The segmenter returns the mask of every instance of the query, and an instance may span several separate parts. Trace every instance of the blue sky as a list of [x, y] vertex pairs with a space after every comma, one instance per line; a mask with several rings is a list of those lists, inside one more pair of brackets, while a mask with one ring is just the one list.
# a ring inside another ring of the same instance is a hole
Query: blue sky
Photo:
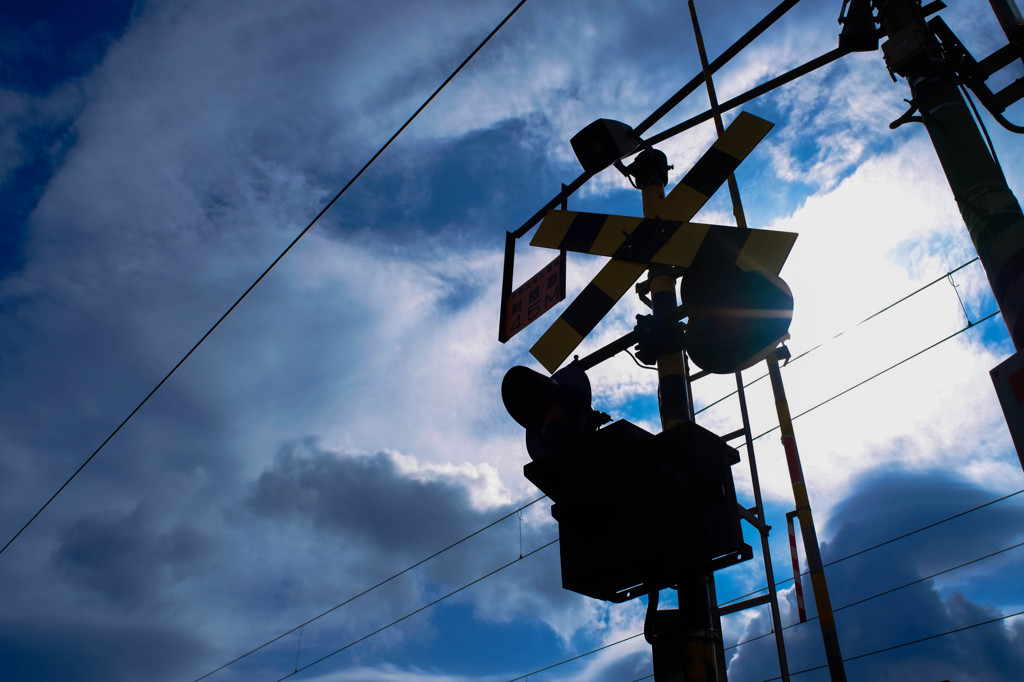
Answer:
[[[561, 590], [554, 521], [540, 495], [525, 478], [522, 432], [500, 405], [499, 384], [508, 366], [534, 363], [528, 351], [555, 311], [503, 346], [496, 339], [504, 233], [517, 227], [580, 173], [568, 139], [597, 117], [638, 123], [699, 71], [699, 63], [684, 3], [530, 0], [0, 558], [0, 678], [15, 680], [177, 680], [198, 678], [501, 518], [486, 531], [207, 678], [215, 680], [275, 680], [308, 665], [294, 680], [460, 682], [509, 680], [642, 632], [643, 603], [606, 604]], [[6, 543], [508, 11], [512, 2], [151, 2], [38, 3], [0, 9], [0, 377], [0, 537]], [[1011, 618], [881, 653], [876, 651], [1024, 611], [1021, 511], [1018, 495], [848, 559], [849, 555], [1023, 489], [1024, 478], [987, 373], [1013, 351], [998, 315], [830, 402], [825, 401], [991, 313], [996, 308], [977, 262], [942, 278], [975, 255], [930, 143], [919, 125], [887, 128], [905, 109], [906, 83], [893, 83], [878, 52], [851, 56], [743, 107], [777, 125], [737, 173], [750, 225], [800, 233], [782, 275], [795, 291], [792, 354], [808, 353], [783, 369], [834, 606], [842, 607], [908, 583], [913, 585], [836, 612], [840, 640], [851, 680], [1013, 680], [1024, 665], [1024, 617]], [[840, 3], [803, 2], [716, 76], [722, 101], [835, 47]], [[621, 355], [591, 371], [596, 407], [656, 431], [655, 376]], [[777, 431], [755, 440], [777, 580], [792, 576], [784, 516], [794, 503]], [[649, 646], [636, 637], [529, 679], [631, 681], [651, 673]], [[768, 10], [767, 4], [698, 2], [708, 53], [714, 58]], [[978, 59], [1004, 40], [986, 3], [959, 0], [942, 15]], [[640, 197], [613, 171], [605, 171], [569, 200], [572, 209], [640, 215]], [[728, 650], [730, 680], [758, 682], [778, 675], [773, 639], [766, 638]], [[659, 145], [674, 165], [672, 185], [715, 137], [708, 123]], [[785, 630], [791, 672], [825, 663], [814, 621]], [[626, 296], [580, 348], [583, 354], [629, 331], [643, 304]], [[764, 586], [759, 555], [716, 576], [722, 602]], [[771, 620], [762, 607], [724, 619], [727, 647], [769, 631]], [[1019, 142], [985, 117], [1012, 189], [1024, 188]], [[777, 423], [766, 380], [748, 389], [755, 436]], [[732, 397], [700, 413], [698, 423], [721, 434], [740, 426]], [[693, 386], [698, 410], [732, 391], [733, 377], [708, 377]], [[517, 252], [517, 281], [524, 280], [553, 256], [522, 241]], [[569, 298], [597, 272], [601, 258], [570, 257]], [[507, 564], [507, 568], [314, 665], [309, 664]], [[706, 109], [700, 91], [677, 106], [652, 133]], [[697, 216], [706, 222], [731, 223], [724, 191]], [[790, 581], [780, 586], [784, 625], [797, 621]], [[752, 504], [745, 454], [735, 476], [741, 500]], [[857, 323], [935, 279], [937, 283], [863, 324]], [[825, 680], [820, 669], [793, 679]]]

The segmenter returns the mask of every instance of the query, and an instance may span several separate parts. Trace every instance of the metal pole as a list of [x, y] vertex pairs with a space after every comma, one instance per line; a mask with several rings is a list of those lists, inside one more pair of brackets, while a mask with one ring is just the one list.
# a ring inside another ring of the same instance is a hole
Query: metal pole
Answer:
[[803, 585], [802, 581], [794, 526], [794, 522], [797, 512], [794, 510], [786, 514], [791, 556], [791, 561], [793, 570], [795, 591], [798, 613], [799, 622], [806, 622], [806, 613], [803, 595]]
[[[679, 641], [682, 649], [670, 658], [671, 663], [668, 667], [656, 663], [656, 682], [717, 682], [718, 676], [716, 657], [718, 637], [713, 627], [709, 575], [681, 577], [677, 589], [679, 607], [673, 628], [675, 634], [666, 638], [663, 647]], [[680, 350], [661, 354], [657, 362], [659, 377], [659, 409], [663, 430], [667, 430], [689, 419], [689, 388], [686, 381], [683, 354]], [[652, 309], [655, 328], [667, 330], [676, 322], [677, 303], [675, 289], [675, 277], [670, 267], [654, 265], [649, 269]], [[661, 180], [642, 185], [643, 211], [645, 217], [654, 217], [664, 197], [664, 185]]]
[[[790, 677], [782, 632], [781, 620], [768, 540], [768, 531], [764, 524], [765, 520], [758, 475], [754, 453], [744, 388], [741, 372], [735, 372], [737, 387], [755, 501], [755, 512], [761, 525], [758, 529], [769, 592], [770, 606], [782, 681], [789, 682]], [[689, 0], [689, 9], [711, 111], [713, 116], [717, 133], [720, 137], [725, 130], [702, 35], [693, 0]], [[747, 228], [736, 176], [732, 173], [727, 180], [737, 227]], [[725, 676], [724, 649], [718, 648], [719, 662], [723, 680]], [[716, 612], [715, 627], [721, 632], [720, 616]]]
[[882, 47], [890, 70], [906, 78], [912, 94], [912, 106], [919, 111], [919, 117], [902, 119], [920, 121], [925, 125], [986, 274], [1015, 348], [1024, 349], [1024, 214], [985, 142], [957, 85], [957, 77], [951, 66], [945, 63], [938, 41], [927, 23], [919, 0], [874, 0], [882, 28], [889, 39]]
[[[720, 137], [724, 131], [724, 126], [709, 64], [693, 0], [689, 0], [688, 4], [706, 88], [708, 93], [709, 104], [714, 120], [717, 133]], [[738, 227], [747, 227], [745, 216], [742, 206], [737, 182], [733, 173], [727, 180], [734, 212]]]
[[778, 351], [774, 351], [766, 360], [778, 415], [781, 434], [793, 490], [797, 515], [800, 523], [800, 527], [811, 580], [811, 584], [817, 610], [830, 675], [832, 682], [845, 682], [846, 676], [831, 604], [805, 483], [796, 443], [792, 422], [779, 368]]
[[770, 607], [782, 682], [789, 682], [790, 676], [783, 635], [783, 631], [768, 537], [768, 529], [764, 527], [765, 517], [756, 463], [742, 376], [742, 372], [735, 372], [737, 391], [740, 405], [746, 448], [755, 500], [755, 512], [763, 528], [758, 528], [769, 594]]

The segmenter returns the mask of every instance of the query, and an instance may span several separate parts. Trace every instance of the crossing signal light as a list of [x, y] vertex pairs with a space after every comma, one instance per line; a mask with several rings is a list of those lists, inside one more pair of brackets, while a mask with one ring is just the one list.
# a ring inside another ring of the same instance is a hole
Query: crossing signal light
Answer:
[[767, 272], [755, 270], [744, 271], [734, 260], [723, 257], [698, 260], [684, 275], [680, 287], [683, 309], [688, 316], [685, 340], [687, 354], [701, 369], [713, 373], [732, 373], [749, 367], [765, 357], [787, 338], [793, 312], [793, 293], [784, 280]]
[[609, 420], [608, 416], [593, 410], [591, 406], [591, 388], [589, 380], [579, 363], [575, 361], [549, 377], [523, 366], [512, 367], [504, 376], [501, 391], [504, 404], [511, 417], [526, 429], [526, 443], [530, 458], [536, 460], [586, 437], [596, 431], [599, 425]]
[[585, 127], [569, 141], [581, 165], [587, 173], [594, 174], [617, 162], [637, 149], [641, 144], [640, 138], [628, 124], [608, 119], [598, 119]]
[[624, 419], [600, 428], [609, 417], [592, 409], [590, 383], [577, 361], [549, 377], [521, 366], [510, 369], [502, 382], [502, 398], [510, 414], [525, 430], [531, 462], [524, 466], [524, 475], [555, 502], [550, 511], [559, 524], [561, 564], [563, 587], [588, 596], [614, 602], [625, 601], [677, 583], [682, 576], [702, 574], [750, 558], [752, 549], [743, 542], [731, 468], [740, 456], [713, 433], [689, 421], [656, 436]]

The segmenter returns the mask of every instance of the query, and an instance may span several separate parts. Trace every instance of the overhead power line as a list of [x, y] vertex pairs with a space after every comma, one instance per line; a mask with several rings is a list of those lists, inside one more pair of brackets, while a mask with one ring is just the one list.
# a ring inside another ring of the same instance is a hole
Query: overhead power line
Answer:
[[[952, 275], [979, 260], [978, 256], [974, 257], [891, 303], [838, 333], [791, 358], [786, 363], [790, 364], [797, 361], [848, 333], [860, 326], [919, 294], [936, 284], [944, 280], [948, 280]], [[702, 413], [732, 396], [737, 394], [739, 390], [733, 390], [701, 408], [696, 414]], [[767, 372], [743, 385], [745, 389], [769, 376]]]
[[[969, 323], [959, 330], [910, 355], [857, 383], [805, 410], [792, 416], [794, 420], [811, 412], [883, 375], [888, 372], [938, 346], [975, 327], [999, 314], [998, 310], [981, 318], [975, 322]], [[750, 439], [757, 440], [781, 428], [777, 425]], [[739, 446], [745, 446], [744, 442]]]
[[[845, 556], [826, 562], [823, 567], [827, 567], [911, 536], [915, 534], [953, 520], [1024, 493], [1024, 489], [1022, 489], [936, 521], [908, 532]], [[757, 594], [767, 589], [767, 586], [723, 602], [723, 604], [729, 604]], [[776, 588], [794, 579], [788, 578], [775, 583]], [[800, 574], [807, 575], [808, 571]]]
[[426, 563], [514, 515], [518, 514], [527, 508], [547, 497], [541, 496], [529, 502], [441, 549], [370, 587], [365, 589], [298, 625], [280, 634], [239, 656], [197, 678], [195, 682], [206, 678], [234, 664], [291, 634], [365, 595], [387, 584], [401, 576]]
[[[1019, 612], [998, 617], [914, 640], [853, 656], [843, 658], [843, 662], [849, 662], [908, 646], [935, 639], [978, 627], [1010, 619], [1024, 614], [1024, 610]], [[826, 668], [827, 664], [790, 672], [791, 677], [797, 675]], [[639, 682], [653, 678], [653, 673], [631, 681]], [[783, 679], [778, 676], [761, 681], [764, 682], [772, 682]]]
[[[922, 531], [939, 525], [1024, 493], [1022, 489], [931, 523], [909, 532], [829, 562], [826, 566], [840, 562], [905, 538]], [[1024, 545], [1024, 541], [918, 579], [834, 609], [839, 611], [891, 593], [933, 578], [968, 566], [1020, 547]], [[636, 634], [560, 661], [508, 680], [508, 682], [515, 682], [613, 647], [641, 636], [643, 633]], [[726, 651], [771, 636], [774, 632], [768, 632], [737, 643], [725, 648]], [[762, 592], [766, 587], [721, 603], [721, 605], [732, 603]], [[793, 579], [789, 578], [776, 583], [776, 587], [783, 585]], [[786, 626], [782, 629], [789, 629], [804, 623], [797, 622]], [[653, 676], [648, 675], [632, 682], [649, 679]], [[815, 620], [818, 616], [810, 617], [807, 622]]]
[[558, 537], [541, 546], [466, 584], [446, 594], [367, 634], [301, 667], [297, 667], [293, 672], [279, 678], [279, 682], [322, 662], [327, 659], [370, 638], [379, 633], [403, 621], [488, 578], [558, 542]]
[[0, 550], [0, 555], [13, 543], [120, 431], [150, 399], [177, 371], [219, 326], [327, 212], [400, 135], [512, 17], [525, 4], [526, 0], [520, 0], [515, 6], [397, 130], [285, 248], [265, 269], [141, 401], [53, 494], [14, 535]]
[[579, 654], [570, 658], [558, 662], [508, 680], [507, 682], [516, 682], [519, 680], [528, 680], [529, 677], [577, 660], [635, 639], [642, 636], [645, 633], [641, 632], [616, 641]]
[[[980, 562], [1020, 547], [1024, 546], [1024, 541], [1001, 549], [954, 566], [914, 580], [833, 609], [836, 612], [861, 604], [934, 578], [944, 574], [952, 572]], [[725, 650], [730, 650], [754, 641], [773, 635], [774, 633], [770, 631], [737, 643], [726, 648]], [[816, 620], [819, 616], [812, 616], [805, 621], [792, 623], [782, 628], [785, 630]]]
[[834, 611], [838, 611], [852, 607], [871, 600], [934, 578], [944, 574], [952, 572], [973, 564], [983, 561], [1001, 554], [1024, 546], [1024, 541], [1016, 544], [1003, 548], [985, 555], [962, 563], [957, 565], [934, 573], [928, 576], [923, 577], [889, 589], [880, 593], [858, 600], [834, 609]]
[[[198, 678], [197, 682], [255, 653], [269, 645], [298, 630], [394, 579], [453, 548], [465, 541], [530, 506], [546, 498], [546, 496], [541, 496], [459, 540], [354, 596], [347, 599], [305, 622], [286, 631], [262, 644]], [[825, 566], [831, 565], [922, 531], [1022, 493], [1024, 489], [946, 518], [871, 547], [861, 550], [855, 554], [828, 562]], [[846, 393], [910, 359], [917, 356], [992, 317], [993, 313], [920, 351], [835, 396], [795, 416], [794, 419], [809, 412], [841, 395]], [[865, 318], [859, 324], [872, 318], [946, 277], [944, 275], [936, 280]], [[728, 604], [756, 594], [768, 588], [766, 587], [727, 601], [722, 604]], [[970, 264], [974, 259], [952, 270], [954, 272]], [[779, 586], [789, 582], [792, 578], [775, 583]], [[757, 438], [768, 435], [773, 429], [760, 434]], [[832, 338], [837, 338], [847, 332], [841, 332]], [[550, 667], [567, 662], [563, 661]], [[529, 674], [536, 674], [539, 670]], [[827, 341], [815, 347], [823, 345]]]
[[[1013, 613], [935, 634], [868, 652], [844, 658], [844, 662], [853, 661], [908, 646], [943, 637], [960, 632], [982, 626], [1010, 619], [1024, 614], [1024, 610]], [[790, 676], [798, 675], [827, 667], [827, 663], [813, 667], [791, 672]], [[782, 677], [774, 677], [761, 682], [774, 682]]]

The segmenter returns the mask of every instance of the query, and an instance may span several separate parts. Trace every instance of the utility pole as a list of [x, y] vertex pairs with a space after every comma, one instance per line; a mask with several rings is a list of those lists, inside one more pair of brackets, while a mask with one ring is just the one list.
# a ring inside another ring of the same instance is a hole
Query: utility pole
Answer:
[[917, 120], [925, 125], [988, 279], [1015, 348], [1019, 351], [1024, 347], [1024, 216], [996, 161], [985, 142], [959, 88], [954, 64], [948, 62], [937, 38], [926, 20], [926, 10], [919, 0], [873, 0], [882, 29], [889, 40], [881, 46], [887, 65], [892, 73], [906, 78], [911, 91], [911, 110], [890, 127]]
[[[992, 71], [1016, 57], [1024, 59], [1024, 25], [1012, 0], [989, 0], [1009, 40], [1009, 44], [981, 62], [975, 62], [941, 19], [925, 20], [931, 6], [922, 7], [920, 0], [872, 0], [883, 33], [889, 38], [881, 47], [890, 73], [906, 78], [911, 91], [910, 110], [890, 125], [891, 129], [912, 121], [923, 123], [934, 146], [1005, 323], [1016, 353], [992, 369], [990, 373], [1021, 463], [1024, 468], [1024, 393], [1020, 390], [1024, 379], [1024, 215], [1004, 176], [995, 155], [986, 144], [961, 91], [961, 80], [981, 95], [982, 101], [1001, 125], [1020, 134], [1024, 128], [1008, 123], [1001, 113], [1008, 104], [1021, 99], [1021, 80], [993, 96], [983, 82]], [[956, 72], [967, 65], [966, 75]]]

